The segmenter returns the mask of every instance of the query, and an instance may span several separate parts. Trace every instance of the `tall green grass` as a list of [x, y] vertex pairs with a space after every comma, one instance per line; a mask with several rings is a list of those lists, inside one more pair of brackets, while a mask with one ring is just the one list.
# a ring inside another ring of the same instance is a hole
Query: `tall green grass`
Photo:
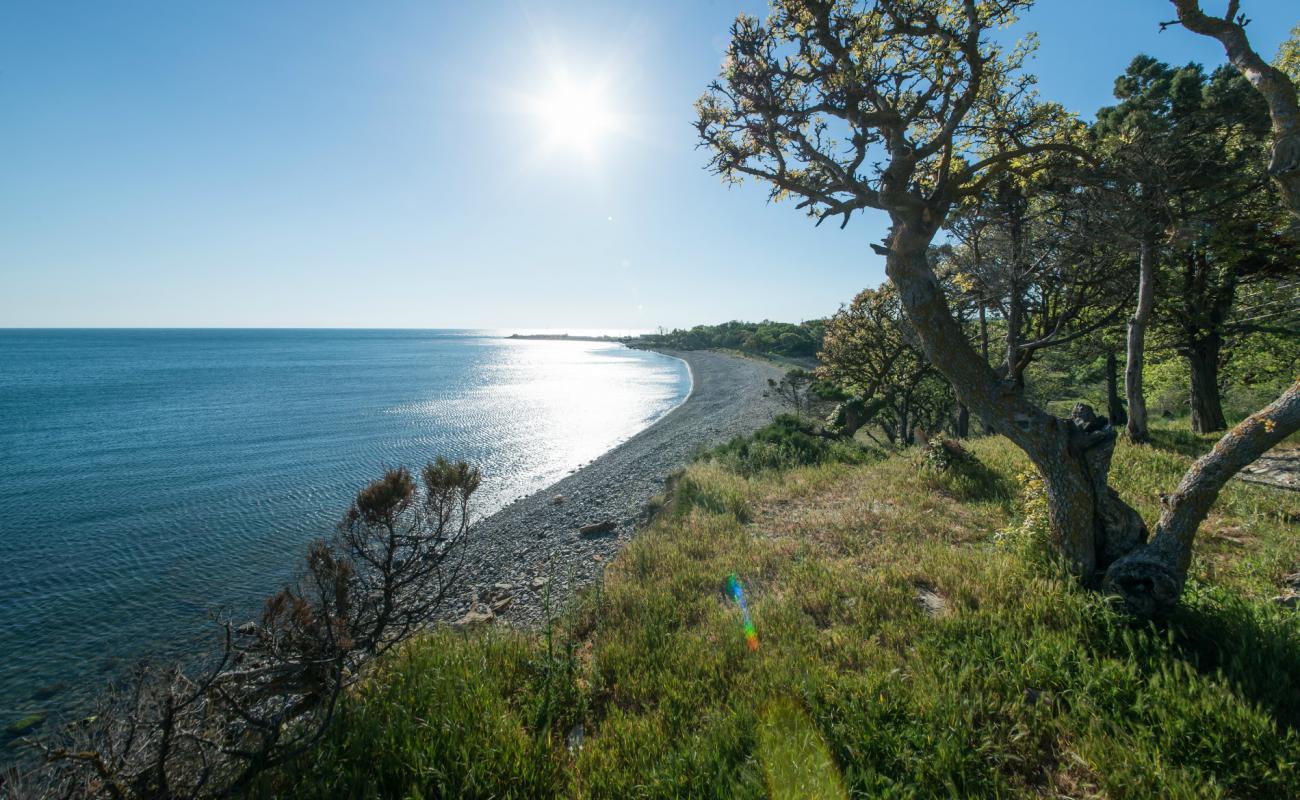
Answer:
[[[590, 591], [547, 631], [433, 632], [377, 666], [321, 748], [259, 787], [268, 795], [311, 797], [1031, 797], [1290, 798], [1300, 783], [1300, 626], [1295, 613], [1269, 602], [1284, 568], [1300, 567], [1294, 532], [1295, 496], [1249, 485], [1231, 486], [1211, 519], [1183, 610], [1162, 628], [1136, 622], [1023, 548], [1005, 547], [999, 534], [1024, 521], [1017, 477], [1027, 464], [1004, 439], [970, 442], [977, 468], [930, 470], [919, 449], [864, 463], [825, 458], [807, 465], [756, 469], [710, 457], [681, 474], [663, 511], [613, 562], [599, 591]], [[1191, 456], [1177, 448], [1119, 446], [1115, 485], [1149, 519]], [[741, 578], [758, 635], [758, 650], [747, 648], [739, 609], [726, 588], [730, 573]], [[1215, 544], [1230, 529], [1240, 543]]]

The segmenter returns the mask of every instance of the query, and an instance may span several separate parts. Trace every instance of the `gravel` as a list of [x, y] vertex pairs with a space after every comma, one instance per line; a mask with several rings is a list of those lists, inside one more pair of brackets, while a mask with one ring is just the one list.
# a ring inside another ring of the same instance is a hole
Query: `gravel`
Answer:
[[786, 369], [776, 364], [709, 351], [666, 352], [685, 361], [692, 371], [693, 389], [685, 402], [642, 432], [550, 487], [515, 502], [472, 526], [460, 588], [449, 607], [451, 618], [467, 626], [497, 619], [519, 626], [535, 626], [560, 609], [575, 590], [600, 578], [607, 563], [635, 533], [651, 497], [664, 492], [666, 476], [689, 461], [699, 450], [756, 430], [783, 411], [778, 399], [766, 396], [768, 378], [780, 378]]

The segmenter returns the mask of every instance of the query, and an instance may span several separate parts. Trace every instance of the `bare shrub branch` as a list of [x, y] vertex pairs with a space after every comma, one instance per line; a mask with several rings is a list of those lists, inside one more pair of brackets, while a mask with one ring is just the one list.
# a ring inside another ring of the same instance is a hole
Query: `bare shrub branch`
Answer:
[[21, 778], [27, 792], [60, 797], [191, 798], [226, 796], [247, 787], [262, 771], [291, 759], [315, 745], [332, 723], [341, 695], [356, 681], [366, 661], [395, 647], [433, 622], [460, 574], [471, 517], [471, 499], [482, 478], [470, 464], [439, 459], [424, 466], [419, 483], [407, 468], [390, 469], [359, 492], [330, 539], [311, 543], [300, 578], [266, 600], [259, 622], [222, 622], [222, 641], [203, 669], [141, 666], [102, 696], [95, 713], [49, 739], [32, 742], [44, 755], [43, 767]]

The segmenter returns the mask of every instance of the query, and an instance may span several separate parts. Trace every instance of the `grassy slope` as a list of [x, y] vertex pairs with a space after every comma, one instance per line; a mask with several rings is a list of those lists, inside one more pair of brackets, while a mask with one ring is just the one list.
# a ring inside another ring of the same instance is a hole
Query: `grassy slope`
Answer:
[[[1039, 559], [1032, 483], [1027, 504], [1020, 499], [1024, 460], [1002, 439], [985, 439], [970, 446], [987, 468], [933, 473], [915, 451], [866, 465], [824, 464], [742, 477], [713, 462], [690, 467], [658, 520], [611, 564], [605, 583], [547, 635], [533, 637], [502, 630], [431, 634], [383, 664], [347, 706], [331, 740], [267, 788], [296, 796], [869, 797], [1000, 796], [1139, 797], [1295, 797], [1300, 769], [1300, 625], [1295, 614], [1269, 602], [1282, 576], [1300, 566], [1300, 500], [1292, 493], [1232, 485], [1203, 530], [1196, 575], [1181, 616], [1161, 629], [1137, 625]], [[1114, 483], [1148, 517], [1203, 442], [1165, 430], [1156, 448], [1119, 447]], [[747, 648], [738, 609], [724, 589], [733, 571], [743, 580], [760, 643]], [[580, 723], [584, 734], [580, 748], [571, 735]]]

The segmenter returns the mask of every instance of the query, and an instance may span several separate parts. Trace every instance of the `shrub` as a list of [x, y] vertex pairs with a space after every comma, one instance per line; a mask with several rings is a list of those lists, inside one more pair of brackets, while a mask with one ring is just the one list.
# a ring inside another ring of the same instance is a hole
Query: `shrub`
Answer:
[[726, 444], [704, 453], [702, 459], [715, 462], [740, 476], [751, 477], [765, 471], [787, 469], [833, 462], [848, 463], [864, 463], [872, 459], [872, 452], [849, 439], [828, 435], [810, 420], [790, 414], [784, 414], [748, 437], [736, 437]]
[[1009, 504], [1013, 497], [1013, 492], [1007, 481], [998, 473], [982, 463], [958, 441], [934, 439], [927, 444], [922, 454], [922, 464], [934, 487], [946, 490], [958, 499], [965, 501], [989, 501]]
[[399, 646], [433, 620], [459, 575], [470, 518], [470, 501], [480, 482], [480, 472], [469, 464], [438, 459], [416, 476], [404, 468], [391, 469], [358, 493], [331, 538], [311, 543], [300, 580], [268, 599], [259, 622], [225, 623], [221, 647], [198, 670], [142, 668], [103, 697], [99, 713], [37, 744], [47, 759], [47, 767], [34, 777], [43, 795], [64, 797], [189, 798], [228, 796], [247, 789], [266, 769], [308, 753], [331, 728], [340, 702], [370, 660]]
[[1015, 510], [1015, 519], [1013, 523], [995, 534], [995, 542], [1023, 553], [1032, 558], [1045, 555], [1050, 549], [1050, 533], [1046, 495], [1042, 480], [1035, 471], [1028, 469], [1016, 475], [1020, 490]]

